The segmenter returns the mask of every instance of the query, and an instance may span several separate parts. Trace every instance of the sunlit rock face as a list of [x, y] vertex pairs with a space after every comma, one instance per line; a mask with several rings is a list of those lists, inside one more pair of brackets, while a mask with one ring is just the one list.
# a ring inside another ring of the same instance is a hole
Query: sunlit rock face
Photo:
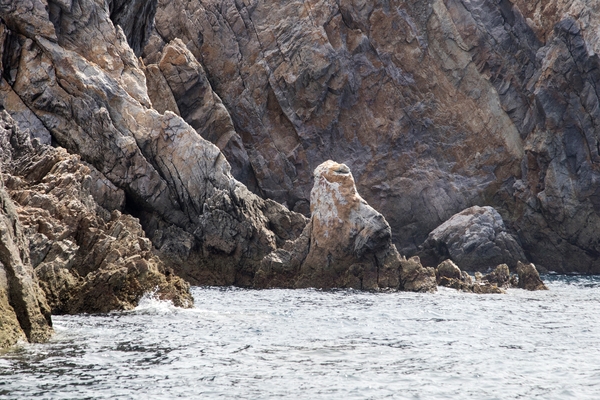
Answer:
[[321, 285], [327, 287], [354, 287], [364, 289], [375, 289], [380, 287], [379, 275], [386, 276], [392, 271], [397, 274], [398, 265], [396, 260], [390, 263], [390, 255], [397, 257], [397, 252], [391, 241], [391, 230], [385, 218], [373, 208], [358, 194], [352, 174], [346, 165], [327, 160], [315, 169], [314, 174], [315, 181], [311, 194], [311, 217], [310, 250], [300, 270], [299, 286], [313, 286], [313, 282], [321, 281]]

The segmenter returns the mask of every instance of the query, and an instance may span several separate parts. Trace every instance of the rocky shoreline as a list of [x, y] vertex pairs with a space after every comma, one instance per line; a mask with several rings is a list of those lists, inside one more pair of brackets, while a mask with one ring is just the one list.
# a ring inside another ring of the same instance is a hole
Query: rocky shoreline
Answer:
[[188, 285], [233, 285], [256, 288], [305, 287], [432, 292], [440, 285], [474, 293], [502, 293], [507, 287], [546, 290], [534, 264], [542, 271], [596, 273], [600, 271], [598, 188], [600, 101], [594, 89], [598, 76], [598, 9], [584, 2], [557, 0], [534, 7], [525, 2], [459, 1], [339, 2], [329, 1], [287, 2], [215, 0], [16, 1], [0, 4], [0, 203], [0, 348], [21, 339], [44, 341], [51, 333], [51, 313], [105, 312], [133, 308], [146, 291], [186, 308], [193, 304]]

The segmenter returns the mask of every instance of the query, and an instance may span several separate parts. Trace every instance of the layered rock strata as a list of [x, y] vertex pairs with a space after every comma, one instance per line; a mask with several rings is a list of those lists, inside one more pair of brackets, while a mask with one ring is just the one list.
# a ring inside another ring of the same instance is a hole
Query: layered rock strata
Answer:
[[[53, 141], [91, 166], [125, 196], [124, 211], [138, 218], [164, 263], [192, 284], [251, 285], [254, 274], [263, 257], [285, 243], [298, 237], [306, 223], [306, 219], [271, 200], [262, 200], [232, 177], [229, 164], [216, 146], [205, 140], [177, 114], [166, 109], [163, 114], [152, 108], [142, 64], [130, 47], [125, 32], [133, 31], [113, 24], [114, 11], [120, 8], [97, 0], [85, 0], [72, 7], [56, 1], [46, 8], [41, 0], [0, 5], [0, 41], [2, 45], [2, 103], [7, 110], [24, 110], [35, 124], [45, 126]], [[164, 53], [158, 65], [164, 84], [178, 85], [182, 92], [202, 96], [187, 109], [185, 101], [177, 105], [177, 112], [197, 116], [200, 125], [209, 122], [193, 108], [212, 100], [206, 107], [212, 112], [223, 109], [200, 78], [187, 79], [190, 72], [200, 73], [201, 67], [195, 64], [192, 69], [179, 69], [188, 64], [180, 59], [188, 54], [176, 40]], [[215, 120], [215, 126], [227, 122], [226, 116]], [[115, 19], [120, 23], [134, 20], [128, 17]]]
[[[156, 28], [143, 55], [148, 64], [159, 64], [163, 49], [181, 39], [193, 57], [189, 65], [202, 65], [204, 75], [230, 115], [236, 133], [227, 156], [234, 165], [251, 167], [252, 171], [234, 167], [234, 173], [255, 191], [307, 214], [313, 169], [327, 158], [342, 160], [354, 171], [360, 193], [388, 219], [400, 253], [412, 255], [432, 230], [462, 210], [475, 205], [490, 205], [498, 210], [523, 247], [526, 258], [551, 271], [600, 272], [600, 243], [595, 227], [600, 223], [598, 207], [598, 96], [595, 89], [598, 79], [597, 37], [600, 15], [594, 2], [552, 0], [547, 2], [465, 0], [389, 1], [294, 1], [290, 2], [214, 0], [158, 0]], [[176, 105], [190, 100], [177, 88], [172, 91]], [[194, 111], [185, 111], [192, 123]]]
[[[16, 207], [6, 190], [4, 186], [4, 181], [0, 175], [0, 348], [15, 344], [19, 340], [28, 340], [34, 342], [45, 341], [50, 335], [52, 331], [51, 326], [50, 310], [44, 294], [39, 285], [30, 261], [29, 241], [19, 220]], [[0, 141], [4, 142], [6, 131], [15, 129], [13, 125], [7, 123], [8, 115], [3, 111], [0, 120]], [[5, 156], [4, 146], [0, 146], [0, 155]], [[4, 167], [0, 162], [0, 172], [4, 172]]]

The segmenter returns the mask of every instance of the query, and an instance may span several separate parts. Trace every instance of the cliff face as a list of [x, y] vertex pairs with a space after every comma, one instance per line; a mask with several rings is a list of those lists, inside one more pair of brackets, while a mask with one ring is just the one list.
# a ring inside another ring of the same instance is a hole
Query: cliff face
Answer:
[[[128, 42], [135, 48], [145, 35], [128, 25], [123, 28], [112, 23], [151, 25], [153, 6], [141, 7], [148, 2], [107, 2], [95, 0], [72, 3], [35, 1], [0, 4], [0, 34], [2, 46], [2, 103], [20, 125], [27, 120], [29, 130], [74, 154], [91, 167], [93, 183], [103, 179], [123, 195], [122, 201], [108, 201], [104, 208], [109, 212], [123, 211], [138, 218], [164, 264], [192, 283], [249, 285], [255, 268], [263, 257], [285, 241], [298, 236], [307, 221], [302, 215], [293, 213], [271, 200], [263, 200], [250, 192], [231, 176], [229, 164], [217, 147], [202, 138], [196, 131], [174, 112], [159, 113], [151, 105], [143, 67]], [[220, 101], [204, 81], [198, 80], [189, 85], [183, 80], [190, 71], [179, 73], [183, 93], [202, 93], [202, 88], [211, 104], [191, 101], [187, 109], [183, 101], [175, 111], [185, 113], [190, 109], [201, 121], [206, 122], [194, 106], [205, 105], [213, 117], [216, 110], [222, 112], [215, 124], [225, 124], [223, 134], [228, 135], [227, 123], [231, 122]], [[195, 64], [187, 67], [188, 52], [181, 43], [176, 42], [164, 52], [160, 74], [176, 82], [180, 64], [200, 74], [202, 67]], [[129, 250], [115, 249], [124, 259], [132, 255]], [[132, 18], [133, 10], [144, 10]]]
[[300, 237], [310, 212], [313, 169], [329, 158], [347, 164], [354, 173], [358, 192], [389, 221], [393, 240], [402, 255], [414, 255], [429, 233], [457, 213], [471, 206], [494, 206], [530, 260], [547, 269], [559, 271], [600, 272], [600, 253], [597, 163], [600, 159], [597, 82], [598, 6], [580, 1], [555, 1], [540, 3], [479, 0], [379, 1], [343, 0], [270, 1], [196, 0], [110, 0], [32, 0], [0, 3], [0, 102], [20, 128], [43, 143], [64, 149], [91, 169], [93, 182], [104, 180], [121, 196], [107, 198], [104, 210], [123, 212], [120, 218], [137, 217], [161, 262], [191, 283], [251, 285], [264, 257]]
[[[498, 209], [532, 261], [556, 271], [600, 272], [600, 241], [594, 232], [598, 222], [598, 96], [595, 89], [598, 76], [598, 6], [589, 2], [556, 0], [547, 2], [468, 0], [389, 1], [309, 1], [158, 0], [155, 29], [143, 54], [148, 65], [160, 62], [156, 55], [178, 37], [186, 45], [230, 115], [237, 135], [231, 132], [229, 146], [219, 145], [236, 168], [233, 174], [259, 193], [307, 214], [312, 170], [326, 158], [346, 163], [354, 172], [360, 193], [389, 220], [395, 241], [402, 253], [412, 254], [434, 228], [467, 207], [490, 205]], [[174, 90], [174, 102], [179, 105], [188, 96]], [[251, 173], [240, 166], [251, 166]]]

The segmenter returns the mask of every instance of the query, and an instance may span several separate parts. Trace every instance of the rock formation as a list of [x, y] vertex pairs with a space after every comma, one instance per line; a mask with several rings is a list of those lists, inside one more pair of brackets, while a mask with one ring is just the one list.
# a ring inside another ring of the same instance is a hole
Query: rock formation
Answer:
[[462, 269], [472, 271], [485, 271], [502, 263], [506, 264], [515, 269], [517, 262], [527, 260], [521, 247], [514, 238], [507, 231], [504, 223], [499, 213], [491, 207], [482, 207], [474, 206], [456, 214], [431, 232], [420, 249], [421, 256], [435, 264], [445, 259], [449, 259], [460, 265]]
[[52, 331], [51, 327], [50, 310], [43, 292], [40, 288], [29, 261], [28, 244], [21, 227], [13, 204], [4, 188], [0, 178], [0, 322], [0, 348], [12, 345], [21, 339], [36, 342], [45, 341], [50, 335]]
[[532, 263], [524, 264], [519, 262], [517, 266], [518, 280], [518, 287], [524, 289], [532, 291], [539, 290], [548, 290], [545, 284], [541, 280], [536, 268]]
[[470, 292], [480, 294], [500, 294], [505, 292], [496, 282], [484, 280], [477, 280], [474, 282], [470, 275], [464, 271], [461, 271], [456, 264], [450, 260], [446, 260], [436, 267], [435, 273], [438, 285], [451, 288], [465, 292]]
[[[0, 40], [3, 44], [2, 72], [3, 106], [8, 110], [23, 110], [34, 125], [44, 125], [56, 144], [77, 155], [124, 195], [124, 212], [138, 218], [165, 265], [191, 283], [250, 285], [257, 267], [264, 256], [300, 234], [307, 219], [270, 200], [263, 200], [250, 192], [231, 176], [229, 164], [217, 147], [202, 138], [199, 133], [172, 111], [157, 112], [152, 106], [142, 65], [127, 41], [144, 36], [133, 28], [114, 25], [111, 16], [119, 24], [136, 21], [130, 14], [141, 2], [104, 2], [96, 0], [84, 0], [75, 7], [53, 1], [46, 10], [41, 0], [0, 5]], [[199, 65], [186, 66], [185, 57], [190, 56], [177, 40], [163, 52], [158, 64], [163, 81], [155, 68], [158, 83], [202, 99], [180, 101], [175, 111], [198, 119], [198, 125], [223, 126], [225, 138], [231, 132], [217, 96], [212, 96], [206, 80], [188, 75], [203, 71]], [[139, 18], [150, 18], [152, 7], [146, 7]], [[193, 107], [206, 106], [208, 117]], [[174, 106], [167, 100], [164, 107]]]
[[189, 285], [169, 271], [153, 253], [150, 241], [146, 238], [139, 221], [129, 215], [122, 214], [118, 209], [124, 206], [125, 195], [93, 167], [82, 162], [78, 156], [70, 155], [64, 150], [30, 141], [29, 134], [18, 129], [4, 110], [1, 116], [3, 126], [0, 130], [0, 160], [7, 189], [17, 206], [16, 211], [25, 236], [29, 239], [28, 258], [46, 295], [52, 313], [105, 312], [112, 310], [133, 308], [145, 292], [156, 292], [157, 297], [172, 300], [175, 305], [189, 307], [194, 303], [189, 291]]
[[[395, 243], [402, 254], [413, 255], [430, 232], [458, 212], [474, 205], [491, 205], [503, 215], [510, 233], [517, 235], [528, 259], [552, 271], [600, 272], [600, 243], [595, 227], [599, 224], [598, 198], [598, 96], [594, 90], [598, 76], [599, 12], [593, 2], [552, 0], [546, 2], [467, 0], [387, 1], [294, 1], [282, 3], [263, 0], [244, 2], [229, 0], [158, 0], [156, 26], [142, 55], [148, 65], [159, 65], [163, 56], [182, 43], [193, 57], [184, 69], [191, 81], [206, 81], [228, 111], [232, 121], [220, 125], [224, 136], [214, 136], [233, 166], [233, 173], [254, 191], [307, 214], [313, 169], [325, 159], [343, 160], [354, 172], [360, 193], [390, 222]], [[191, 103], [186, 91], [172, 90], [173, 104]], [[193, 125], [194, 111], [189, 109], [181, 116]]]
[[264, 260], [255, 277], [254, 287], [268, 287], [272, 286], [329, 288], [342, 287], [371, 290], [386, 288], [401, 289], [415, 291], [436, 291], [434, 270], [422, 268], [418, 258], [409, 260], [401, 258], [392, 242], [390, 227], [383, 216], [366, 203], [358, 193], [351, 171], [346, 165], [327, 160], [314, 170], [315, 181], [311, 194], [311, 219], [299, 239], [268, 255]]
[[[46, 340], [51, 333], [50, 308], [46, 302], [46, 298], [39, 285], [30, 262], [29, 242], [18, 217], [16, 208], [4, 187], [4, 181], [0, 175], [0, 348], [12, 345], [20, 339], [38, 342]], [[3, 111], [0, 120], [0, 139], [4, 139], [6, 130], [15, 128], [6, 122], [7, 114]], [[4, 146], [0, 146], [0, 155], [4, 156]], [[4, 170], [0, 163], [0, 173]]]

